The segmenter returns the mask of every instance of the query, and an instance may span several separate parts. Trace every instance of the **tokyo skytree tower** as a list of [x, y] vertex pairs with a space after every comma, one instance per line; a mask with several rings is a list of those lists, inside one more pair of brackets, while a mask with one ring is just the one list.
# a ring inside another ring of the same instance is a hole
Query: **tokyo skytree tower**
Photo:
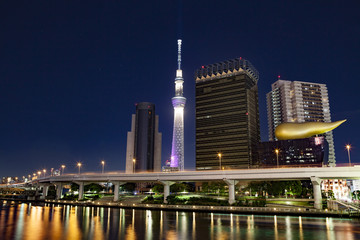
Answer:
[[181, 49], [182, 39], [177, 40], [178, 46], [178, 68], [176, 72], [175, 85], [175, 97], [172, 98], [172, 102], [174, 109], [174, 117], [173, 136], [172, 143], [171, 160], [170, 167], [177, 167], [180, 171], [184, 171], [184, 119], [183, 114], [184, 116], [184, 110], [186, 99], [183, 95], [183, 80], [181, 66]]

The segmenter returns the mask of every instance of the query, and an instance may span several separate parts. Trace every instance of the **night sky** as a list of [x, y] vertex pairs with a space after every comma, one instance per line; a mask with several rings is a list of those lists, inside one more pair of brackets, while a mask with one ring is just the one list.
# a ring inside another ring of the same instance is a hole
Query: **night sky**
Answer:
[[337, 163], [348, 162], [345, 144], [352, 143], [351, 156], [353, 162], [360, 162], [360, 114], [359, 93], [360, 26], [359, 1], [245, 1], [234, 0], [214, 1], [144, 1], [0, 1], [0, 176], [19, 176], [31, 174], [39, 169], [58, 168], [65, 163], [67, 172], [75, 172], [77, 161], [83, 162], [83, 171], [100, 171], [100, 159], [106, 159], [106, 170], [116, 171], [125, 169], [126, 138], [131, 124], [131, 114], [135, 113], [135, 102], [146, 101], [155, 103], [160, 120], [160, 130], [163, 134], [162, 162], [170, 157], [173, 117], [171, 99], [174, 95], [174, 81], [177, 64], [177, 37], [183, 38], [183, 49], [184, 95], [187, 99], [185, 110], [185, 169], [195, 169], [195, 90], [194, 71], [201, 66], [238, 57], [247, 58], [261, 74], [258, 84], [262, 141], [268, 140], [268, 133], [265, 96], [278, 75], [287, 80], [308, 81], [327, 84], [329, 95], [332, 120], [349, 119], [334, 131], [335, 150]]

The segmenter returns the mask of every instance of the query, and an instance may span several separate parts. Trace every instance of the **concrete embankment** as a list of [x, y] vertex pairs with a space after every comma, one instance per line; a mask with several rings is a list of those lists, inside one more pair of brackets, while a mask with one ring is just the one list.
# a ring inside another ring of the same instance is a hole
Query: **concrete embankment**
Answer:
[[211, 206], [189, 205], [179, 205], [157, 204], [141, 204], [137, 203], [129, 204], [118, 202], [107, 202], [79, 201], [57, 200], [45, 200], [45, 203], [50, 204], [74, 205], [78, 206], [97, 207], [127, 208], [138, 209], [174, 211], [188, 211], [207, 212], [230, 213], [257, 214], [260, 215], [264, 214], [267, 215], [285, 215], [308, 216], [335, 217], [357, 217], [357, 216], [347, 211], [337, 211], [321, 210], [302, 208], [296, 208], [254, 207], [247, 207], [225, 206]]

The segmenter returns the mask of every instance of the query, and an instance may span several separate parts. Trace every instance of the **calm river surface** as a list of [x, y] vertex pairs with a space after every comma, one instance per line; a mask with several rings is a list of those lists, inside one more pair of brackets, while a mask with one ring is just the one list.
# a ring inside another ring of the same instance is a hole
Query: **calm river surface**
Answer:
[[26, 203], [0, 202], [0, 239], [24, 239], [28, 240], [59, 239], [69, 240], [84, 239], [165, 239], [259, 239], [263, 240], [268, 239], [339, 239], [343, 240], [360, 239], [360, 222], [357, 220], [334, 218], [258, 215], [227, 214], [211, 213], [183, 212], [123, 209], [100, 207], [83, 207], [56, 205], [36, 206]]

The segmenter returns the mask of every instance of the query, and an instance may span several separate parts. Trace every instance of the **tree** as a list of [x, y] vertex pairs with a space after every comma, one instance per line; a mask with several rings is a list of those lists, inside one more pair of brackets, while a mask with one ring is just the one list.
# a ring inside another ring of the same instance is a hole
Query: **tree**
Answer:
[[302, 190], [302, 186], [300, 181], [290, 181], [292, 182], [288, 182], [288, 184], [287, 184], [289, 189], [288, 192], [295, 197], [295, 196], [299, 196], [301, 194]]
[[285, 194], [285, 189], [287, 194], [294, 196], [299, 196], [303, 191], [302, 185], [300, 181], [272, 181], [267, 185], [268, 187], [268, 192], [273, 195], [277, 195], [280, 196]]
[[313, 193], [313, 189], [312, 185], [310, 181], [301, 181], [302, 189], [301, 196], [303, 197], [307, 197], [312, 195]]
[[226, 183], [222, 182], [211, 182], [209, 186], [209, 190], [214, 193], [218, 193], [218, 194], [226, 192], [225, 191], [225, 189]]
[[202, 182], [202, 192], [208, 193], [209, 191], [209, 183], [208, 182], [204, 182], [203, 184]]
[[134, 183], [127, 183], [123, 185], [122, 184], [122, 188], [125, 190], [123, 191], [132, 192], [135, 190], [136, 186], [136, 184]]
[[51, 197], [49, 196], [55, 197], [56, 195], [56, 191], [55, 186], [49, 186], [48, 191], [48, 195], [46, 196], [48, 196]]
[[164, 191], [164, 186], [161, 184], [155, 184], [153, 188], [152, 189], [153, 192], [158, 193], [163, 193]]
[[333, 199], [335, 199], [335, 196], [333, 190], [328, 190], [327, 194], [328, 198]]
[[79, 185], [75, 183], [71, 183], [71, 187], [70, 188], [72, 192], [80, 190], [79, 189]]
[[269, 187], [269, 182], [266, 182], [263, 181], [259, 182], [250, 182], [247, 187], [246, 189], [252, 192], [257, 192], [259, 196], [263, 196], [265, 191], [266, 192], [267, 192]]
[[101, 192], [104, 188], [104, 187], [100, 185], [95, 183], [91, 183], [91, 184], [84, 186], [84, 190], [85, 192], [89, 191], [94, 192]]
[[195, 190], [195, 189], [194, 185], [193, 185], [189, 183], [183, 182], [181, 183], [176, 183], [170, 186], [170, 191], [173, 192], [191, 192]]
[[275, 196], [277, 196], [276, 195], [280, 197], [280, 196], [285, 194], [285, 190], [289, 191], [290, 187], [289, 182], [285, 181], [271, 181], [269, 185], [269, 190], [268, 188], [269, 193]]

